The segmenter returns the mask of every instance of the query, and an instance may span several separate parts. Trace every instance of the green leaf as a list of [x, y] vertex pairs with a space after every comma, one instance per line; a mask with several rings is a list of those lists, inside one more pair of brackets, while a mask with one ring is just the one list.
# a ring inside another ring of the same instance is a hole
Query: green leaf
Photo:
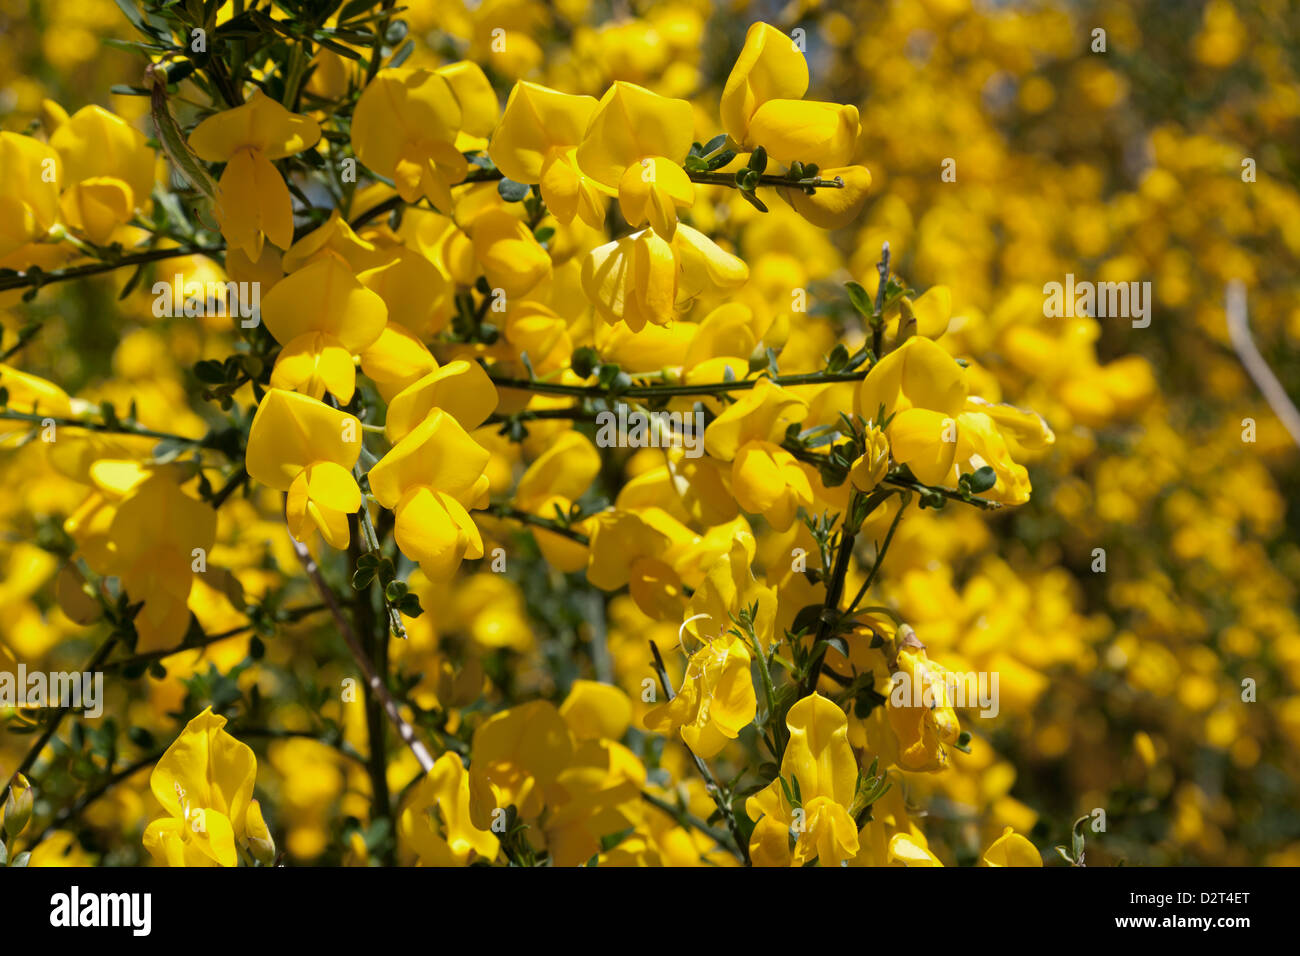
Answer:
[[996, 473], [992, 467], [986, 465], [981, 467], [970, 475], [969, 487], [972, 493], [979, 494], [992, 489], [996, 483]]
[[874, 313], [874, 306], [869, 294], [863, 286], [855, 281], [844, 283], [851, 302], [860, 315], [870, 319]]
[[502, 199], [511, 203], [523, 201], [527, 197], [530, 187], [526, 184], [520, 183], [504, 178], [498, 182], [497, 190]]

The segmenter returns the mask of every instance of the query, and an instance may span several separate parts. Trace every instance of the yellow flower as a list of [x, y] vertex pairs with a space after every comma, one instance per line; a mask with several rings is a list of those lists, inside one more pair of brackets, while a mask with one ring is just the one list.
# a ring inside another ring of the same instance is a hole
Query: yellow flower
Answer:
[[577, 216], [594, 229], [603, 229], [605, 214], [605, 196], [614, 192], [583, 173], [577, 166], [576, 152], [597, 106], [594, 97], [567, 94], [525, 81], [518, 81], [512, 89], [499, 124], [492, 135], [488, 153], [503, 175], [516, 182], [539, 185], [548, 210], [562, 223], [569, 223]]
[[144, 834], [144, 845], [158, 863], [169, 866], [237, 866], [236, 841], [246, 837], [246, 819], [256, 775], [256, 759], [251, 749], [224, 730], [226, 719], [207, 709], [191, 720], [155, 766], [149, 784], [166, 815], [150, 823]]
[[770, 100], [799, 100], [807, 93], [809, 74], [806, 59], [790, 37], [766, 23], [756, 21], [748, 30], [743, 48], [725, 84], [721, 99], [720, 112], [723, 128], [734, 141], [742, 146], [750, 143], [749, 123], [758, 107]]
[[578, 169], [618, 195], [624, 217], [633, 228], [649, 222], [657, 235], [671, 241], [677, 226], [677, 209], [691, 206], [695, 189], [680, 164], [690, 149], [694, 124], [692, 109], [687, 101], [662, 97], [634, 84], [617, 80], [600, 100], [576, 156]]
[[715, 294], [739, 288], [748, 280], [749, 270], [742, 260], [722, 250], [707, 237], [690, 227], [681, 224], [670, 243], [653, 230], [644, 230], [608, 243], [591, 251], [582, 263], [581, 279], [583, 290], [598, 314], [609, 324], [624, 322], [632, 332], [640, 332], [648, 323], [661, 326], [670, 325], [678, 311], [702, 294]]
[[424, 421], [395, 445], [369, 472], [370, 487], [380, 505], [395, 512], [394, 538], [404, 555], [420, 563], [426, 575], [433, 580], [450, 577], [465, 556], [475, 560], [483, 555], [482, 537], [467, 509], [485, 506], [490, 481], [484, 472], [491, 454], [476, 443], [452, 415], [437, 408]]
[[298, 393], [272, 388], [267, 391], [251, 424], [245, 465], [251, 477], [276, 490], [287, 492], [287, 517], [289, 530], [298, 541], [307, 542], [313, 531], [319, 531], [330, 546], [341, 549], [347, 547], [350, 537], [347, 515], [359, 510], [363, 498], [351, 471], [361, 451], [361, 426], [355, 417]]
[[719, 634], [690, 655], [682, 685], [672, 700], [652, 708], [645, 716], [646, 728], [658, 733], [679, 731], [682, 739], [696, 755], [706, 759], [714, 756], [745, 727], [753, 721], [756, 711], [756, 698], [750, 671], [751, 655], [745, 639], [734, 634]]
[[887, 437], [881, 429], [870, 425], [864, 435], [864, 453], [853, 463], [849, 476], [853, 486], [863, 493], [869, 492], [882, 482], [888, 470], [890, 451]]
[[32, 242], [43, 237], [56, 222], [59, 214], [59, 186], [61, 171], [61, 159], [55, 150], [36, 139], [5, 131], [0, 133], [0, 267], [25, 268]]
[[[556, 517], [556, 508], [567, 515], [574, 501], [583, 495], [599, 473], [601, 464], [598, 451], [589, 439], [578, 431], [566, 431], [531, 463], [519, 481], [514, 498], [517, 507], [530, 513], [552, 519]], [[539, 527], [532, 529], [539, 548], [548, 564], [564, 572], [577, 572], [588, 563], [588, 547], [571, 538]]]
[[293, 242], [292, 201], [289, 190], [271, 161], [310, 149], [321, 137], [320, 127], [312, 117], [293, 113], [259, 91], [241, 106], [210, 116], [198, 125], [189, 138], [189, 146], [200, 159], [227, 165], [220, 180], [217, 213], [226, 242], [255, 261], [261, 257], [264, 238], [283, 250]]
[[[831, 701], [815, 693], [794, 703], [785, 718], [790, 735], [780, 768], [780, 778], [746, 801], [746, 813], [757, 822], [750, 843], [751, 858], [756, 865], [802, 865], [816, 858], [820, 866], [835, 866], [857, 855], [859, 848], [857, 827], [849, 813], [857, 794], [859, 767], [848, 740], [846, 715]], [[797, 838], [792, 852], [787, 844], [790, 832]], [[795, 806], [786, 795], [787, 788], [800, 805]]]
[[793, 522], [799, 507], [811, 508], [813, 502], [811, 485], [806, 471], [792, 455], [778, 445], [788, 425], [804, 420], [809, 409], [806, 402], [765, 378], [711, 422], [705, 434], [705, 450], [715, 459], [732, 462], [731, 487], [738, 503], [747, 512], [763, 515], [777, 531], [786, 531]]
[[392, 180], [403, 200], [411, 204], [424, 195], [437, 209], [448, 213], [452, 210], [451, 186], [464, 180], [469, 164], [456, 145], [456, 135], [462, 124], [464, 113], [451, 82], [442, 74], [421, 69], [392, 68], [382, 70], [365, 88], [355, 108], [351, 131], [353, 148], [359, 160], [375, 172]]
[[574, 744], [567, 726], [554, 705], [544, 701], [533, 701], [503, 711], [491, 717], [475, 730], [471, 743], [471, 752], [474, 756], [469, 772], [471, 799], [471, 821], [479, 830], [490, 830], [506, 808], [514, 806], [522, 819], [533, 820], [541, 814], [554, 790], [558, 775], [572, 760]]
[[474, 254], [490, 286], [503, 291], [508, 299], [525, 295], [551, 276], [552, 264], [550, 257], [525, 224], [506, 208], [492, 208], [476, 216], [469, 227]]
[[491, 861], [498, 855], [498, 838], [490, 829], [476, 827], [471, 818], [469, 775], [457, 754], [448, 751], [438, 758], [431, 770], [414, 788], [398, 817], [398, 833], [403, 843], [408, 843], [425, 866], [464, 866], [476, 859]]
[[114, 569], [133, 601], [144, 600], [144, 606], [133, 621], [138, 634], [137, 651], [144, 653], [179, 644], [189, 625], [190, 614], [187, 603], [193, 583], [193, 572], [197, 562], [207, 563], [216, 535], [216, 512], [209, 505], [182, 492], [171, 469], [157, 469], [134, 486], [130, 494], [113, 512], [107, 535]]
[[364, 287], [338, 259], [329, 257], [313, 262], [277, 283], [262, 301], [262, 316], [268, 331], [283, 346], [272, 373], [272, 387], [290, 389], [320, 400], [328, 390], [342, 403], [350, 402], [355, 389], [355, 367], [352, 358], [378, 340], [387, 322], [387, 308], [379, 295]]
[[456, 360], [440, 368], [436, 367], [397, 393], [390, 401], [385, 424], [385, 435], [391, 443], [399, 442], [423, 422], [435, 408], [440, 409], [458, 421], [467, 431], [477, 428], [494, 412], [500, 400], [494, 384], [480, 365], [475, 361]]
[[810, 222], [824, 229], [840, 228], [855, 219], [865, 202], [872, 176], [859, 160], [861, 129], [858, 110], [854, 106], [802, 100], [810, 82], [806, 59], [790, 37], [761, 21], [750, 26], [743, 49], [724, 87], [719, 111], [725, 131], [743, 149], [752, 150], [762, 145], [771, 159], [787, 166], [796, 161], [816, 164], [822, 179], [841, 178], [843, 188], [818, 188], [810, 195], [795, 187], [780, 188], [781, 197]]
[[911, 771], [938, 771], [948, 768], [949, 758], [945, 744], [955, 743], [960, 735], [960, 725], [952, 706], [948, 671], [928, 659], [924, 648], [908, 629], [898, 652], [894, 685], [890, 690], [887, 706], [888, 721], [898, 740], [900, 768]]
[[981, 855], [980, 865], [988, 867], [1043, 867], [1041, 856], [1033, 843], [1023, 836], [1016, 833], [1012, 827], [1004, 827], [1003, 833]]

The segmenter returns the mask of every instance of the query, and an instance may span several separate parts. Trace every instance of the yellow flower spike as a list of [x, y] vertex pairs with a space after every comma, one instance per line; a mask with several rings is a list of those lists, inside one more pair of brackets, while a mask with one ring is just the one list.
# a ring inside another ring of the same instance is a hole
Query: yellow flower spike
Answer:
[[268, 160], [281, 159], [311, 148], [320, 140], [321, 132], [318, 122], [310, 116], [294, 113], [257, 90], [244, 105], [209, 116], [195, 128], [188, 141], [190, 147], [200, 159], [210, 162], [229, 162], [239, 151], [250, 150], [260, 153]]
[[565, 700], [558, 709], [576, 740], [621, 740], [632, 721], [632, 704], [626, 693], [617, 687], [599, 682], [579, 679], [574, 681]]
[[[855, 801], [859, 768], [849, 741], [846, 715], [833, 702], [815, 693], [794, 703], [785, 718], [790, 735], [780, 769], [781, 777], [792, 791], [797, 780], [801, 807], [793, 807], [787, 799], [780, 780], [774, 780], [763, 790], [746, 799], [746, 813], [755, 821], [769, 818], [775, 822], [755, 831], [751, 839], [751, 857], [756, 851], [765, 865], [783, 865], [786, 859], [795, 866], [817, 859], [821, 866], [836, 866], [859, 853], [858, 831], [848, 811]], [[775, 848], [776, 826], [781, 826], [787, 834], [792, 828], [798, 837], [793, 854], [782, 854]]]
[[344, 403], [350, 401], [355, 387], [355, 369], [350, 358], [377, 341], [387, 322], [387, 307], [377, 294], [364, 287], [340, 261], [329, 256], [308, 265], [277, 283], [262, 301], [262, 315], [269, 333], [285, 347], [273, 373], [272, 385], [304, 391], [318, 399], [327, 390]]
[[1001, 834], [981, 855], [980, 865], [987, 867], [1043, 867], [1041, 855], [1031, 841], [1014, 831], [1012, 827], [1006, 826]]
[[469, 229], [474, 253], [490, 286], [503, 290], [508, 299], [523, 296], [550, 277], [552, 269], [550, 257], [525, 224], [507, 209], [496, 208], [487, 210], [475, 218]]
[[645, 727], [657, 733], [679, 732], [682, 739], [697, 756], [706, 759], [713, 757], [755, 718], [757, 702], [750, 670], [751, 654], [745, 642], [731, 633], [717, 636], [691, 654], [681, 688], [672, 701], [653, 707], [645, 716]]
[[425, 420], [436, 407], [455, 419], [468, 431], [477, 428], [494, 412], [500, 401], [495, 385], [476, 361], [457, 360], [434, 370], [415, 381], [390, 400], [384, 432], [391, 443], [400, 442]]
[[351, 471], [359, 456], [361, 447], [361, 423], [353, 416], [298, 393], [272, 387], [266, 392], [251, 425], [245, 464], [251, 478], [277, 490], [288, 492], [286, 515], [291, 534], [305, 543], [316, 529], [333, 548], [346, 548], [349, 538], [347, 515], [357, 512], [362, 504], [361, 494]]
[[409, 203], [423, 196], [444, 212], [452, 211], [451, 186], [464, 180], [469, 165], [454, 143], [463, 120], [462, 107], [450, 82], [443, 75], [423, 69], [392, 68], [383, 70], [365, 88], [355, 108], [352, 126], [352, 146], [359, 160], [370, 169], [393, 180], [400, 196]]
[[688, 207], [694, 202], [694, 187], [684, 169], [671, 160], [661, 156], [649, 156], [627, 167], [619, 182], [618, 195], [621, 212], [630, 225], [637, 226], [648, 222], [657, 234], [670, 241], [674, 238], [677, 225], [677, 209]]
[[134, 213], [134, 199], [130, 186], [121, 180], [105, 177], [96, 177], [76, 183], [62, 195], [61, 210], [66, 223], [98, 246], [108, 244], [116, 230], [130, 221]]
[[720, 112], [723, 128], [734, 142], [743, 146], [753, 146], [748, 134], [750, 119], [761, 104], [774, 99], [799, 100], [806, 94], [809, 82], [809, 73], [805, 56], [796, 46], [791, 38], [767, 23], [757, 22], [750, 26], [741, 52], [725, 84], [720, 103]]
[[238, 858], [235, 841], [245, 836], [247, 816], [256, 776], [256, 759], [251, 749], [224, 730], [226, 719], [207, 709], [190, 721], [154, 767], [149, 787], [167, 815], [150, 823], [144, 835], [144, 845], [158, 863], [171, 866], [237, 866]]
[[404, 844], [409, 844], [425, 866], [464, 866], [476, 859], [494, 860], [498, 852], [498, 838], [490, 829], [476, 827], [471, 818], [469, 773], [456, 753], [448, 752], [438, 758], [429, 772], [416, 786], [405, 803], [398, 820], [398, 835]]

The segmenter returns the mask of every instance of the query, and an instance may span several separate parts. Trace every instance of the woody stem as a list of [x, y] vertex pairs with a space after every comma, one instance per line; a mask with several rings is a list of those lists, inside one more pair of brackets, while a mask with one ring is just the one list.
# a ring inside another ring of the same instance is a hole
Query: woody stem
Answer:
[[309, 553], [305, 545], [291, 537], [291, 543], [297, 557], [328, 608], [348, 648], [361, 671], [367, 686], [380, 702], [384, 712], [397, 731], [399, 737], [411, 751], [425, 773], [433, 769], [434, 759], [423, 743], [419, 740], [410, 724], [402, 716], [398, 706], [344, 614], [336, 596], [321, 574], [319, 567]]

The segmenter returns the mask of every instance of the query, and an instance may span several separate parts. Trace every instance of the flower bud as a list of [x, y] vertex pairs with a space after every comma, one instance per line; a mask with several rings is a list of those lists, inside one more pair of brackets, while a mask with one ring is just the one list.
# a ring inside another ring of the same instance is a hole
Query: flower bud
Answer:
[[21, 773], [14, 777], [4, 808], [3, 826], [6, 837], [12, 839], [17, 836], [24, 830], [31, 818], [34, 796], [30, 783]]
[[249, 804], [246, 816], [246, 835], [250, 849], [255, 859], [263, 865], [270, 865], [274, 862], [276, 854], [275, 844], [261, 812], [260, 805], [257, 800], [252, 800]]

